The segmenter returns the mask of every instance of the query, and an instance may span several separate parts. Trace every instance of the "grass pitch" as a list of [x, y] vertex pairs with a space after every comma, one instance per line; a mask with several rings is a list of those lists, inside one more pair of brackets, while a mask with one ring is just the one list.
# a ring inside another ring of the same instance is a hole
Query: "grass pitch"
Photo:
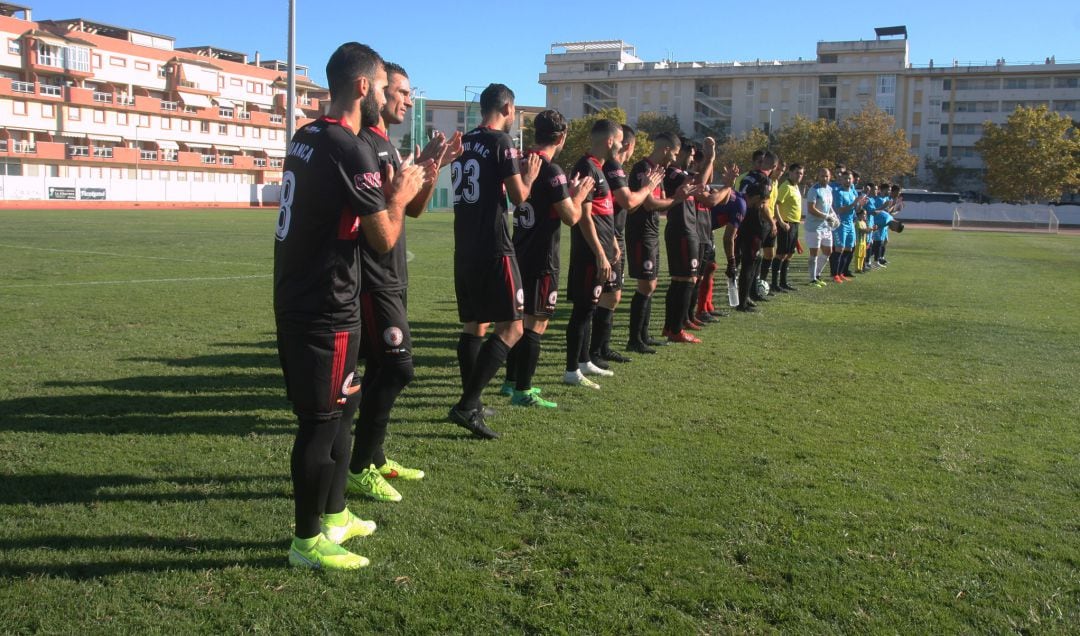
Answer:
[[[380, 524], [377, 534], [348, 544], [374, 564], [356, 574], [292, 571], [285, 560], [292, 511], [287, 463], [294, 427], [283, 393], [273, 336], [271, 281], [274, 211], [0, 211], [0, 633], [478, 633], [979, 632], [1068, 633], [1080, 626], [1080, 238], [910, 229], [889, 246], [890, 268], [821, 290], [806, 288], [768, 304], [759, 316], [734, 315], [702, 332], [703, 345], [671, 347], [623, 366], [595, 393], [561, 386], [565, 305], [548, 334], [536, 383], [561, 406], [556, 413], [520, 410], [490, 391], [485, 400], [500, 411], [490, 423], [504, 439], [484, 443], [443, 420], [458, 392], [450, 214], [407, 221], [411, 269], [410, 309], [418, 375], [395, 409], [387, 447], [393, 457], [429, 472], [424, 482], [401, 484], [402, 504], [351, 503], [353, 511]], [[625, 336], [626, 305], [617, 316], [616, 342]]]

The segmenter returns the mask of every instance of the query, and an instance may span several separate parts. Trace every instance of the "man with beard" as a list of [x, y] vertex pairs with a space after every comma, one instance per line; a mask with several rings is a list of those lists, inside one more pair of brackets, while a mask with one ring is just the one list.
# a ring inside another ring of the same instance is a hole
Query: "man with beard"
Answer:
[[[463, 152], [452, 164], [452, 183], [454, 192], [455, 284], [459, 316], [464, 326], [458, 342], [458, 358], [463, 384], [462, 397], [448, 412], [451, 420], [482, 438], [493, 439], [499, 435], [486, 426], [481, 396], [483, 390], [504, 363], [509, 351], [523, 335], [524, 292], [513, 246], [507, 226], [507, 195], [516, 207], [527, 199], [542, 162], [538, 155], [529, 156], [522, 174], [517, 150], [508, 134], [515, 117], [514, 93], [503, 84], [490, 84], [480, 95], [482, 124], [462, 137]], [[494, 323], [494, 334], [483, 340], [489, 323]]]
[[283, 168], [283, 184], [274, 251], [274, 303], [278, 350], [288, 398], [300, 423], [290, 456], [295, 509], [295, 530], [288, 557], [291, 565], [313, 569], [349, 570], [369, 565], [368, 559], [339, 547], [346, 540], [374, 532], [374, 523], [356, 518], [345, 505], [352, 419], [359, 399], [354, 381], [360, 334], [358, 239], [361, 233], [380, 253], [389, 251], [400, 234], [405, 210], [428, 178], [435, 176], [433, 163], [423, 167], [405, 163], [400, 170], [383, 175], [376, 154], [356, 137], [362, 113], [375, 117], [385, 99], [386, 74], [381, 57], [369, 47], [352, 41], [337, 48], [325, 68], [332, 102], [327, 115], [299, 129], [293, 137]]
[[[349, 475], [349, 490], [378, 501], [398, 502], [402, 496], [386, 479], [418, 480], [424, 477], [423, 471], [405, 467], [386, 457], [383, 446], [391, 410], [398, 396], [413, 378], [412, 347], [410, 331], [406, 314], [408, 277], [404, 228], [388, 252], [379, 251], [366, 236], [366, 227], [361, 223], [361, 290], [360, 299], [362, 322], [360, 349], [366, 362]], [[407, 109], [412, 106], [410, 81], [404, 69], [397, 64], [385, 63], [388, 80], [385, 103], [374, 119], [365, 115], [359, 137], [377, 156], [383, 175], [400, 171], [401, 157], [386, 133], [389, 125], [402, 123]], [[446, 161], [449, 148], [440, 132], [418, 156], [417, 162], [432, 161], [436, 170]], [[405, 215], [416, 218], [421, 215], [431, 199], [436, 179], [431, 179], [407, 206]], [[460, 151], [460, 132], [452, 140], [451, 161]]]

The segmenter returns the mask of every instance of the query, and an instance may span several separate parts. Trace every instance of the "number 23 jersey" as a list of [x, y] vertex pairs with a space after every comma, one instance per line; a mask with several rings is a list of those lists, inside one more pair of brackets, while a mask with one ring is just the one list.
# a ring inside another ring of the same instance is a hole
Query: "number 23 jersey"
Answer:
[[455, 263], [482, 263], [501, 256], [515, 254], [507, 225], [508, 203], [503, 183], [505, 179], [520, 173], [518, 162], [518, 152], [509, 136], [504, 132], [485, 127], [477, 127], [462, 138], [463, 152], [451, 165], [451, 173], [454, 203]]
[[553, 163], [543, 153], [528, 153], [540, 155], [542, 163], [536, 180], [532, 186], [528, 200], [514, 210], [513, 243], [521, 273], [525, 277], [558, 272], [560, 268], [561, 219], [555, 207], [557, 203], [570, 197], [566, 175], [559, 166]]

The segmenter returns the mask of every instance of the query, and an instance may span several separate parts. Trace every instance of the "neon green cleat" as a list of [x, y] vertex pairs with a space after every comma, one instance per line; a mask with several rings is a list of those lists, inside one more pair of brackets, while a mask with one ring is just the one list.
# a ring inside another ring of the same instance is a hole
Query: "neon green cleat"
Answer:
[[510, 382], [504, 382], [501, 386], [499, 392], [502, 396], [511, 397], [513, 394], [515, 389], [514, 387], [514, 383]]
[[314, 539], [304, 540], [294, 538], [290, 547], [288, 559], [291, 566], [319, 570], [352, 570], [361, 568], [369, 565], [371, 560], [363, 556], [354, 554], [335, 544], [321, 534]]
[[398, 491], [388, 483], [375, 466], [372, 465], [359, 473], [349, 473], [348, 480], [348, 490], [377, 501], [388, 502], [399, 502], [403, 499]]
[[404, 467], [392, 459], [386, 458], [386, 463], [378, 468], [378, 472], [386, 479], [416, 480], [420, 480], [424, 478], [425, 474], [423, 470]]
[[515, 391], [511, 401], [511, 405], [522, 406], [531, 406], [547, 408], [557, 408], [557, 403], [545, 399], [539, 396], [539, 390], [531, 389], [527, 391]]
[[376, 529], [375, 521], [364, 520], [357, 517], [346, 508], [340, 513], [332, 515], [324, 515], [321, 530], [324, 537], [334, 544], [339, 545], [354, 537], [370, 536]]

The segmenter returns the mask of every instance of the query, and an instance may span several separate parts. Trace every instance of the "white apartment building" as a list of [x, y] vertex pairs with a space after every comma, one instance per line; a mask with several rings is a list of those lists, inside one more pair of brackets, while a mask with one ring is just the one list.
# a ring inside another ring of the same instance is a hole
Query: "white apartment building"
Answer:
[[759, 60], [736, 62], [647, 62], [637, 56], [635, 47], [621, 40], [553, 43], [539, 82], [547, 87], [546, 105], [573, 119], [614, 105], [624, 109], [632, 123], [645, 111], [677, 116], [684, 131], [694, 137], [740, 135], [755, 127], [766, 131], [779, 129], [798, 116], [839, 120], [872, 102], [895, 117], [898, 126], [906, 132], [913, 153], [919, 157], [919, 181], [929, 180], [925, 158], [952, 159], [970, 175], [964, 189], [982, 190], [978, 175], [983, 163], [973, 146], [981, 136], [983, 120], [1002, 123], [1017, 106], [1045, 105], [1053, 110], [1080, 120], [1080, 61], [1059, 64], [1052, 56], [1039, 63], [1010, 64], [1003, 60], [985, 63], [936, 62], [916, 66], [910, 62], [906, 27], [877, 28], [875, 40], [817, 42], [815, 58], [803, 60]]
[[[287, 63], [248, 58], [245, 54], [210, 46], [178, 48], [170, 36], [96, 22], [82, 18], [34, 21], [29, 7], [0, 2], [0, 200], [51, 199], [63, 201], [193, 201], [254, 203], [255, 186], [280, 183], [286, 144], [285, 115]], [[317, 117], [328, 91], [308, 80], [306, 67], [298, 67], [297, 85], [298, 125]]]

